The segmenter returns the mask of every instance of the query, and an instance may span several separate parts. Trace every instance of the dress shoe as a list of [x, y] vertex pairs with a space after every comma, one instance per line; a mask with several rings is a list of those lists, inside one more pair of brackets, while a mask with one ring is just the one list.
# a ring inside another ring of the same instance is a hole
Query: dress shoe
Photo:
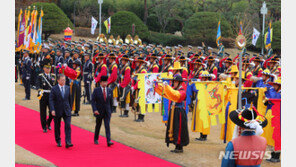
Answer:
[[71, 115], [73, 116], [79, 116], [79, 114], [78, 113], [74, 113], [74, 114]]
[[95, 139], [94, 144], [98, 145], [99, 143], [97, 139], [96, 141]]
[[46, 128], [42, 130], [44, 131], [42, 132], [47, 133], [47, 129]]
[[195, 138], [195, 141], [206, 141], [208, 139], [201, 137], [197, 138]]
[[73, 144], [71, 143], [66, 143], [66, 148], [73, 147]]
[[52, 129], [50, 125], [49, 124], [48, 128], [50, 131]]
[[61, 142], [58, 142], [57, 145], [58, 147], [62, 147]]
[[171, 150], [171, 152], [176, 153], [183, 153], [183, 150], [175, 149], [176, 150]]
[[112, 145], [114, 145], [114, 143], [112, 142], [107, 142], [107, 146], [110, 147]]
[[31, 99], [25, 98], [22, 99], [25, 100], [29, 100]]

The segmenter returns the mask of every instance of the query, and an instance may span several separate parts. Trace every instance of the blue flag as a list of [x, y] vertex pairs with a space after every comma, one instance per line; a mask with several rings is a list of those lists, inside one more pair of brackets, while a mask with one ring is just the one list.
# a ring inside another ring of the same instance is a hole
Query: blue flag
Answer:
[[220, 20], [218, 23], [218, 27], [216, 41], [217, 45], [219, 45], [219, 41], [221, 37], [221, 33], [220, 24]]

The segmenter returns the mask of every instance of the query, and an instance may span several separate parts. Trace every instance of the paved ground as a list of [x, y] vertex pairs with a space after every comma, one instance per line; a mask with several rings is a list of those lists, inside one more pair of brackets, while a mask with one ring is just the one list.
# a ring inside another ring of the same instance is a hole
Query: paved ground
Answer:
[[[199, 134], [189, 131], [190, 143], [187, 147], [184, 147], [184, 154], [174, 154], [169, 151], [174, 148], [172, 144], [168, 149], [164, 141], [165, 135], [165, 126], [161, 121], [161, 117], [160, 113], [148, 113], [145, 118], [145, 122], [141, 123], [133, 122], [135, 116], [131, 115], [127, 118], [119, 118], [119, 112], [113, 114], [111, 120], [111, 136], [113, 140], [120, 142], [124, 144], [172, 162], [186, 166], [215, 167], [220, 166], [222, 160], [218, 159], [220, 151], [224, 150], [226, 145], [219, 139], [220, 133], [220, 124], [211, 128], [211, 133], [208, 137], [208, 141], [204, 142], [200, 142], [194, 141], [194, 138], [199, 137]], [[95, 118], [93, 117], [90, 105], [81, 105], [80, 117], [72, 117], [72, 124], [73, 124], [87, 130], [94, 132], [95, 122]], [[29, 164], [36, 165], [49, 166], [53, 165], [51, 163], [16, 145], [16, 163]], [[37, 90], [31, 90], [31, 101], [25, 101], [21, 100], [25, 97], [24, 91], [24, 87], [17, 83], [15, 84], [15, 100], [17, 104], [39, 111], [39, 102], [37, 98]], [[280, 163], [274, 164], [264, 162], [262, 166], [275, 167], [279, 167]], [[188, 113], [189, 127], [191, 127], [191, 121], [192, 113]], [[102, 128], [101, 133], [104, 137], [105, 135], [104, 127]]]

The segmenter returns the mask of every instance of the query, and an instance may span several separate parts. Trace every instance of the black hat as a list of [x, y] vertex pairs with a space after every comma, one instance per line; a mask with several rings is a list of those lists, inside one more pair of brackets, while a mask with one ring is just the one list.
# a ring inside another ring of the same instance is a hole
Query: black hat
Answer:
[[81, 61], [78, 59], [77, 59], [72, 63], [80, 66], [81, 65]]
[[186, 61], [186, 60], [185, 56], [182, 56], [178, 59], [181, 61]]
[[124, 55], [120, 58], [123, 60], [125, 60], [130, 61], [130, 60], [127, 55]]
[[108, 80], [108, 76], [106, 75], [102, 76], [101, 75], [101, 80], [99, 81], [107, 81]]
[[108, 59], [116, 59], [117, 58], [115, 54], [114, 53], [110, 53], [108, 57], [110, 58]]
[[174, 58], [170, 55], [168, 54], [162, 59], [167, 60], [172, 60]]
[[232, 59], [231, 58], [227, 58], [225, 61], [225, 63], [233, 63]]
[[208, 59], [208, 62], [215, 61], [214, 57], [210, 56]]
[[254, 61], [261, 62], [261, 59], [258, 57], [256, 57], [252, 60]]
[[47, 58], [46, 58], [44, 59], [43, 60], [43, 64], [44, 66], [43, 67], [47, 68], [51, 68], [51, 60]]
[[182, 76], [177, 74], [177, 75], [174, 76], [173, 81], [176, 81], [183, 82], [183, 80]]
[[192, 63], [194, 64], [198, 64], [202, 65], [202, 60], [201, 59], [197, 59]]
[[257, 112], [253, 110], [245, 109], [243, 111], [239, 112], [239, 110], [235, 110], [231, 112], [229, 116], [232, 122], [241, 127], [247, 129], [251, 129], [250, 127], [246, 126], [246, 122], [250, 122], [251, 120], [255, 120], [264, 128], [267, 124], [268, 123], [266, 118]]
[[147, 63], [144, 59], [143, 57], [140, 57], [136, 59], [135, 58], [135, 62]]

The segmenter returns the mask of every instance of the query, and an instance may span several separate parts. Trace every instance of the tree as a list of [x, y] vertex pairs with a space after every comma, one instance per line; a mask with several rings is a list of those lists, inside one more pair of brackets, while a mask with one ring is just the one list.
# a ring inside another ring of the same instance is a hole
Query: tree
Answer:
[[229, 23], [224, 17], [219, 15], [218, 13], [212, 12], [200, 12], [196, 13], [188, 19], [186, 21], [182, 31], [184, 35], [187, 39], [189, 43], [196, 44], [201, 44], [201, 42], [205, 42], [209, 45], [215, 46], [218, 24], [218, 22], [220, 19], [222, 37], [232, 37], [233, 33], [232, 29]]
[[132, 26], [134, 23], [135, 27], [135, 35], [137, 35], [142, 39], [147, 39], [149, 35], [149, 32], [147, 26], [143, 23], [141, 19], [134, 14], [134, 13], [126, 11], [122, 11], [115, 13], [112, 17], [111, 34], [116, 35], [114, 36], [120, 35], [123, 39], [126, 35], [131, 34], [132, 34]]
[[34, 3], [30, 6], [36, 6], [38, 10], [38, 14], [40, 13], [40, 9], [42, 8], [44, 13], [42, 24], [42, 32], [45, 36], [45, 40], [46, 39], [52, 34], [57, 33], [61, 33], [64, 29], [68, 27], [73, 28], [73, 24], [72, 23], [63, 11], [54, 3], [48, 3], [36, 2], [38, 3]]

